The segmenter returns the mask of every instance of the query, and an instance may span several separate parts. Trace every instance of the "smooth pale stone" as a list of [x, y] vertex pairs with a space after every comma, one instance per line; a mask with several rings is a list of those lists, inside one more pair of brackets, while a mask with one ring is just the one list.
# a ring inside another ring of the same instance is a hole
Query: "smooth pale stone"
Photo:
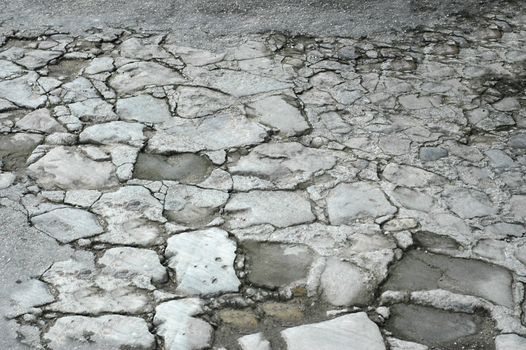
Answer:
[[155, 349], [155, 338], [148, 330], [148, 325], [145, 320], [141, 318], [117, 315], [105, 315], [100, 317], [68, 316], [59, 318], [44, 336], [44, 340], [48, 341], [48, 347], [52, 350], [90, 350], [113, 349], [122, 349], [151, 350]]
[[36, 162], [28, 167], [30, 176], [34, 178], [39, 185], [46, 189], [59, 188], [67, 190], [74, 189], [103, 189], [114, 186], [118, 183], [114, 173], [115, 169], [113, 165], [109, 162], [102, 162], [94, 161], [87, 157], [77, 148], [60, 146], [52, 149]]
[[377, 325], [369, 319], [363, 311], [358, 313], [350, 314], [327, 321], [312, 324], [308, 324], [286, 329], [281, 334], [287, 345], [287, 350], [303, 350], [307, 349], [328, 350], [385, 350], [384, 341]]
[[495, 342], [496, 350], [522, 350], [526, 349], [526, 338], [520, 336], [515, 334], [504, 334], [496, 337]]
[[468, 219], [472, 218], [497, 214], [497, 208], [490, 200], [484, 192], [456, 187], [455, 188], [451, 188], [445, 191], [446, 200], [451, 210], [452, 211], [463, 219]]
[[263, 333], [256, 333], [254, 334], [246, 335], [238, 339], [238, 342], [242, 349], [243, 350], [271, 350], [270, 343], [269, 341], [265, 339]]
[[87, 208], [94, 204], [98, 200], [102, 194], [96, 190], [70, 190], [72, 191], [67, 191], [65, 196], [64, 203], [85, 208]]
[[165, 350], [197, 350], [211, 347], [213, 329], [208, 323], [200, 319], [193, 317], [203, 312], [203, 303], [200, 299], [194, 298], [183, 299], [170, 301], [161, 304], [156, 307], [153, 322], [156, 327], [156, 333], [164, 339]]
[[373, 293], [368, 283], [368, 277], [360, 268], [350, 263], [343, 261], [336, 257], [330, 257], [327, 261], [325, 269], [321, 276], [320, 282], [324, 297], [330, 304], [338, 306], [357, 305], [366, 305], [370, 300]]
[[291, 136], [303, 133], [310, 128], [308, 124], [298, 108], [294, 106], [292, 98], [289, 97], [290, 101], [284, 96], [269, 96], [253, 102], [248, 105], [247, 113], [257, 118], [262, 124], [270, 126], [278, 130], [285, 135]]
[[234, 103], [234, 99], [228, 95], [214, 90], [201, 87], [179, 86], [176, 91], [177, 113], [180, 117], [187, 118], [200, 118], [206, 116], [212, 115], [220, 110], [228, 107]]
[[93, 214], [85, 210], [74, 208], [59, 208], [34, 217], [31, 220], [32, 224], [38, 229], [42, 231], [63, 243], [68, 243], [81, 238], [87, 238], [99, 234], [103, 232], [103, 228], [99, 223], [97, 217]]
[[104, 254], [98, 261], [99, 264], [105, 265], [107, 270], [120, 276], [127, 275], [133, 276], [135, 275], [144, 276], [153, 282], [158, 283], [166, 282], [168, 276], [165, 267], [161, 264], [158, 256], [156, 252], [152, 250], [129, 247], [116, 247], [107, 250]]
[[177, 284], [177, 291], [190, 295], [206, 295], [238, 291], [240, 283], [234, 269], [234, 265], [236, 246], [235, 242], [229, 239], [227, 232], [217, 228], [211, 228], [206, 230], [181, 233], [173, 236], [167, 240], [165, 255], [168, 259], [168, 266], [176, 272]]
[[110, 79], [109, 85], [116, 90], [120, 94], [126, 94], [143, 89], [148, 86], [157, 86], [170, 85], [184, 83], [186, 80], [181, 74], [171, 69], [154, 62], [135, 62], [126, 64], [118, 69]]
[[93, 212], [98, 214], [105, 219], [107, 225], [105, 233], [97, 237], [97, 240], [115, 244], [124, 244], [131, 245], [148, 246], [157, 242], [160, 232], [159, 224], [167, 221], [162, 215], [163, 206], [145, 187], [139, 186], [124, 186], [113, 192], [104, 193], [101, 197], [92, 207]]
[[178, 119], [165, 124], [162, 129], [156, 132], [150, 139], [147, 147], [147, 151], [153, 153], [192, 152], [219, 150], [231, 148], [258, 144], [263, 142], [267, 135], [267, 130], [262, 125], [251, 120], [242, 115], [236, 114], [224, 114], [220, 115], [205, 117], [196, 119]]
[[77, 251], [77, 255], [72, 259], [54, 263], [42, 276], [43, 281], [54, 287], [56, 294], [56, 301], [44, 307], [47, 311], [71, 314], [98, 315], [105, 313], [114, 313], [141, 314], [152, 311], [151, 300], [149, 293], [153, 288], [149, 282], [139, 278], [130, 278], [130, 274], [122, 274], [114, 270], [96, 267], [94, 256], [90, 253]]
[[233, 228], [241, 228], [261, 224], [270, 224], [277, 227], [285, 227], [302, 223], [311, 222], [316, 218], [312, 212], [310, 203], [304, 195], [299, 192], [277, 191], [252, 191], [250, 192], [233, 194], [225, 207], [225, 212], [230, 216], [228, 222], [229, 226]]
[[225, 204], [229, 197], [227, 192], [211, 189], [206, 189], [189, 185], [174, 184], [169, 186], [166, 195], [164, 208], [165, 210], [164, 214], [169, 220], [193, 227], [203, 226], [213, 220], [219, 213], [220, 208]]
[[107, 102], [102, 99], [98, 98], [94, 98], [79, 102], [76, 102], [68, 105], [68, 107], [71, 112], [72, 116], [73, 116], [83, 121], [100, 123], [101, 122], [106, 122], [118, 119], [117, 115], [113, 111], [113, 106]]
[[17, 106], [34, 109], [41, 107], [46, 103], [47, 99], [46, 95], [41, 95], [39, 91], [34, 87], [38, 86], [37, 82], [38, 74], [33, 72], [24, 76], [10, 80], [0, 81], [0, 98], [3, 98], [17, 105]]
[[158, 123], [171, 119], [171, 114], [165, 101], [162, 99], [155, 98], [149, 95], [141, 95], [117, 100], [116, 109], [117, 113], [121, 119], [141, 122]]
[[38, 109], [28, 114], [18, 121], [16, 122], [15, 126], [20, 129], [24, 130], [33, 131], [39, 131], [45, 133], [61, 132], [65, 132], [66, 130], [63, 126], [50, 116], [50, 113], [48, 109]]
[[35, 279], [31, 279], [18, 285], [16, 290], [9, 298], [10, 309], [6, 316], [9, 318], [13, 318], [26, 313], [31, 312], [33, 308], [53, 302], [54, 298], [45, 283]]
[[280, 188], [286, 189], [293, 188], [297, 185], [310, 179], [317, 173], [321, 171], [330, 169], [335, 166], [337, 159], [335, 155], [330, 151], [319, 149], [308, 148], [297, 142], [285, 142], [283, 143], [274, 143], [264, 144], [257, 146], [247, 155], [242, 157], [235, 163], [229, 166], [229, 171], [233, 174], [238, 174], [246, 176], [254, 176], [270, 181]]
[[143, 134], [144, 125], [139, 123], [131, 123], [120, 121], [112, 121], [112, 122], [100, 124], [96, 124], [85, 128], [79, 136], [79, 142], [84, 143], [104, 144], [108, 145], [111, 144], [122, 143], [137, 147], [141, 147], [146, 138]]
[[364, 182], [350, 184], [344, 183], [340, 184], [330, 191], [327, 197], [327, 208], [330, 222], [334, 225], [345, 224], [351, 223], [353, 220], [363, 218], [374, 218], [387, 215], [391, 215], [396, 212], [396, 208], [389, 203], [384, 194], [376, 185]]
[[401, 186], [412, 187], [422, 187], [441, 182], [441, 177], [435, 174], [415, 167], [391, 163], [387, 165], [381, 175], [388, 181], [396, 184]]

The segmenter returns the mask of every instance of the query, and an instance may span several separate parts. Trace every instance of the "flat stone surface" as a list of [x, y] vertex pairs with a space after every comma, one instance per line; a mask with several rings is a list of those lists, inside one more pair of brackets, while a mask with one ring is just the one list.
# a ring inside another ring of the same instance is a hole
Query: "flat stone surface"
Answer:
[[145, 350], [150, 350], [155, 348], [155, 338], [148, 330], [148, 324], [141, 318], [117, 315], [105, 315], [98, 317], [68, 316], [59, 318], [56, 322], [44, 336], [45, 340], [49, 341], [49, 349], [58, 350], [75, 349], [84, 350], [112, 348], [129, 348]]
[[177, 84], [185, 82], [185, 79], [176, 71], [154, 62], [133, 62], [124, 65], [115, 72], [110, 81], [110, 86], [116, 90], [119, 94], [128, 94], [132, 92], [141, 90], [148, 86]]
[[146, 153], [139, 153], [134, 169], [134, 177], [141, 179], [152, 180], [167, 180], [180, 181], [184, 183], [198, 183], [206, 179], [212, 170], [212, 164], [206, 157], [188, 153], [179, 154], [170, 156], [165, 156]]
[[261, 333], [255, 333], [251, 334], [238, 338], [238, 342], [242, 350], [271, 350], [270, 342], [263, 337], [265, 336]]
[[236, 246], [235, 242], [229, 239], [227, 232], [216, 228], [211, 228], [205, 230], [181, 233], [168, 239], [165, 255], [168, 260], [168, 266], [175, 271], [177, 280], [177, 291], [189, 295], [206, 295], [230, 292], [236, 292], [240, 284], [234, 269], [234, 265]]
[[165, 124], [162, 129], [156, 132], [150, 139], [148, 143], [147, 150], [152, 153], [191, 152], [196, 152], [204, 150], [220, 150], [242, 146], [253, 145], [263, 142], [267, 134], [263, 126], [241, 115], [222, 115], [200, 118], [196, 120], [192, 119], [173, 120], [170, 124]]
[[239, 228], [262, 224], [270, 224], [277, 227], [284, 227], [313, 221], [315, 218], [311, 210], [310, 204], [306, 197], [299, 192], [277, 191], [253, 191], [245, 193], [237, 193], [232, 195], [225, 207], [225, 212], [230, 215], [229, 226], [233, 228]]
[[331, 304], [336, 306], [363, 305], [368, 303], [371, 299], [372, 289], [369, 284], [368, 277], [361, 269], [352, 264], [342, 261], [334, 256], [328, 259], [320, 280], [324, 298]]
[[214, 219], [219, 213], [220, 208], [227, 202], [229, 196], [227, 192], [211, 189], [203, 189], [199, 187], [186, 185], [179, 185], [175, 184], [169, 186], [165, 197], [164, 214], [167, 219], [192, 227], [204, 226]]
[[98, 214], [105, 219], [107, 226], [104, 234], [96, 238], [105, 242], [117, 244], [131, 244], [145, 246], [155, 243], [160, 234], [160, 230], [157, 223], [163, 223], [167, 220], [162, 216], [163, 205], [145, 188], [140, 186], [129, 186], [123, 187], [116, 191], [103, 194], [99, 200], [92, 207], [92, 211]]
[[338, 349], [347, 350], [369, 349], [372, 350], [384, 350], [385, 346], [380, 332], [377, 326], [369, 319], [365, 313], [361, 312], [353, 314], [345, 315], [331, 320], [318, 323], [304, 325], [286, 329], [281, 334], [287, 345], [287, 350], [296, 350], [305, 349], [313, 347], [317, 349], [326, 350]]
[[519, 350], [526, 347], [526, 338], [520, 336], [515, 334], [505, 334], [495, 337], [495, 346], [496, 350], [502, 350], [506, 349], [513, 350]]
[[18, 121], [17, 121], [15, 125], [16, 127], [26, 131], [34, 131], [46, 133], [60, 132], [64, 132], [65, 128], [59, 123], [51, 117], [48, 109], [38, 109], [28, 114]]
[[332, 189], [327, 197], [327, 209], [330, 222], [335, 225], [342, 224], [350, 224], [354, 219], [369, 218], [374, 218], [387, 215], [391, 215], [396, 212], [396, 208], [389, 203], [384, 193], [376, 186], [369, 183], [361, 182], [363, 183], [341, 184]]
[[[66, 190], [81, 189], [102, 189], [111, 187], [117, 185], [114, 166], [109, 162], [100, 162], [94, 161], [81, 152], [78, 148], [60, 146], [52, 149], [36, 162], [30, 165], [28, 169], [30, 176], [34, 177], [39, 185], [49, 189], [58, 188]], [[91, 169], [88, 174], [85, 169]]]
[[103, 228], [94, 214], [84, 210], [73, 208], [59, 208], [43, 214], [35, 216], [31, 219], [32, 224], [38, 229], [44, 232], [62, 243], [68, 243], [83, 238], [94, 236], [103, 232]]
[[261, 123], [276, 129], [281, 133], [287, 136], [291, 136], [304, 133], [310, 128], [308, 124], [298, 108], [294, 104], [293, 99], [282, 96], [270, 96], [256, 101], [248, 105], [248, 111], [249, 115], [252, 115]]
[[[408, 290], [413, 291], [422, 290], [445, 289], [457, 293], [478, 296], [500, 305], [508, 307], [513, 307], [512, 280], [510, 272], [501, 267], [485, 263], [481, 261], [447, 257], [447, 256], [416, 251], [411, 251], [398, 263], [391, 269], [389, 278], [383, 286], [383, 290]], [[495, 285], [501, 286], [498, 289], [494, 288]]]
[[330, 151], [308, 148], [296, 142], [288, 142], [286, 143], [273, 143], [256, 146], [248, 155], [241, 158], [234, 164], [229, 166], [229, 171], [233, 174], [248, 176], [255, 176], [272, 182], [276, 187], [286, 189], [293, 188], [297, 185], [307, 181], [312, 178], [314, 174], [330, 169], [335, 166], [337, 159]]
[[482, 316], [464, 313], [449, 312], [428, 307], [411, 305], [398, 304], [391, 307], [391, 315], [387, 323], [386, 328], [395, 335], [403, 339], [423, 344], [432, 347], [458, 349], [466, 348], [487, 349], [493, 349], [493, 336], [491, 326], [491, 321], [487, 318]]
[[155, 98], [149, 95], [140, 95], [132, 97], [119, 99], [116, 104], [116, 111], [120, 118], [124, 120], [153, 123], [160, 123], [171, 119], [171, 114], [165, 101], [161, 99]]
[[251, 241], [243, 242], [243, 247], [246, 249], [249, 269], [248, 278], [252, 283], [269, 287], [278, 287], [287, 285], [307, 277], [310, 266], [314, 259], [314, 254], [308, 247], [301, 245], [290, 245], [266, 243], [262, 243]]
[[79, 136], [79, 141], [82, 143], [107, 144], [122, 143], [137, 147], [141, 147], [145, 139], [143, 133], [144, 125], [137, 123], [130, 123], [119, 121], [115, 121], [107, 123], [94, 125], [86, 128]]
[[202, 301], [196, 298], [180, 299], [160, 304], [156, 309], [153, 322], [156, 327], [156, 333], [163, 338], [165, 346], [167, 350], [194, 350], [203, 349], [209, 347], [212, 341], [213, 328], [209, 324], [202, 320], [195, 317], [194, 316], [202, 312]]

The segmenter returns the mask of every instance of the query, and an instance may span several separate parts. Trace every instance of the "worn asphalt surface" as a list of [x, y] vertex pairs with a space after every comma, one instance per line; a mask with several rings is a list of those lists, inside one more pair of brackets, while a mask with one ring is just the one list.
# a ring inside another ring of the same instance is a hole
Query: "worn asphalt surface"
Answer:
[[82, 31], [92, 27], [112, 26], [158, 30], [163, 29], [181, 33], [181, 40], [192, 44], [211, 45], [209, 38], [222, 36], [264, 32], [272, 30], [292, 34], [339, 36], [358, 36], [406, 30], [416, 26], [435, 23], [452, 14], [462, 13], [471, 16], [475, 16], [486, 7], [497, 2], [488, 0], [352, 0], [315, 0], [230, 0], [214, 2], [205, 0], [171, 0], [167, 1], [143, 0], [17, 0], [4, 2], [0, 14], [0, 23], [11, 28], [30, 28], [52, 26], [70, 32]]

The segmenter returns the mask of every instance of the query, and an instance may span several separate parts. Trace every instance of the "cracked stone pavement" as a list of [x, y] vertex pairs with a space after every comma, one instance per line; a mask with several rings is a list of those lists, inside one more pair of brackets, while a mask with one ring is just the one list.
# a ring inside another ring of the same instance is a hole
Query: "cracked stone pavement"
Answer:
[[0, 26], [0, 349], [91, 350], [122, 349], [159, 350], [226, 349], [241, 350], [458, 350], [526, 350], [526, 12], [522, 3], [511, 3], [474, 18], [455, 14], [439, 24], [417, 27], [397, 36], [329, 37], [292, 36], [276, 32], [230, 36], [227, 44], [213, 50], [179, 44], [177, 33], [103, 27], [72, 35], [52, 28], [29, 31]]

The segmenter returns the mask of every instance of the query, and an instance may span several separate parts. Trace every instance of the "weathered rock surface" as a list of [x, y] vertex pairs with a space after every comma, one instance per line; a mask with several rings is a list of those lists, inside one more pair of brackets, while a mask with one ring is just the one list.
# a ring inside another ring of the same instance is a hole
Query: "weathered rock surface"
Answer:
[[310, 204], [306, 197], [299, 192], [277, 191], [253, 191], [245, 193], [239, 193], [233, 194], [224, 209], [226, 213], [230, 215], [229, 226], [232, 228], [241, 228], [261, 224], [270, 224], [277, 227], [284, 227], [313, 221], [315, 217], [312, 212]]
[[202, 301], [195, 298], [184, 299], [171, 301], [161, 304], [156, 308], [153, 322], [156, 327], [156, 333], [162, 337], [167, 350], [195, 350], [207, 348], [211, 345], [213, 329], [209, 324], [195, 316], [202, 312]]
[[281, 332], [289, 350], [298, 350], [310, 348], [314, 348], [322, 350], [340, 349], [345, 350], [360, 350], [364, 349], [377, 350], [384, 350], [385, 346], [380, 332], [377, 326], [369, 319], [365, 313], [362, 312], [339, 317], [331, 320], [313, 324], [308, 324], [287, 329]]
[[59, 208], [40, 215], [34, 216], [31, 220], [32, 224], [38, 229], [44, 232], [54, 238], [63, 243], [68, 243], [76, 240], [82, 238], [90, 237], [99, 234], [103, 232], [103, 228], [94, 214], [84, 210], [73, 208]]
[[[38, 184], [44, 188], [49, 189], [58, 188], [66, 190], [75, 189], [102, 189], [114, 186], [118, 183], [115, 174], [115, 167], [109, 162], [98, 162], [89, 158], [78, 148], [60, 146], [52, 149], [36, 162], [32, 164], [28, 167], [29, 174], [34, 178]], [[85, 171], [90, 168], [90, 172]]]
[[237, 291], [240, 284], [234, 269], [234, 265], [236, 246], [235, 242], [229, 239], [227, 232], [216, 228], [211, 228], [206, 230], [181, 233], [168, 239], [168, 243], [165, 254], [168, 259], [168, 266], [175, 271], [177, 280], [177, 291], [189, 295], [207, 295]]
[[67, 350], [74, 349], [85, 350], [127, 348], [145, 350], [150, 350], [155, 348], [155, 338], [148, 330], [148, 324], [141, 318], [117, 315], [105, 315], [100, 317], [67, 316], [60, 318], [56, 322], [44, 336], [45, 340], [49, 341], [49, 348], [55, 350]]

